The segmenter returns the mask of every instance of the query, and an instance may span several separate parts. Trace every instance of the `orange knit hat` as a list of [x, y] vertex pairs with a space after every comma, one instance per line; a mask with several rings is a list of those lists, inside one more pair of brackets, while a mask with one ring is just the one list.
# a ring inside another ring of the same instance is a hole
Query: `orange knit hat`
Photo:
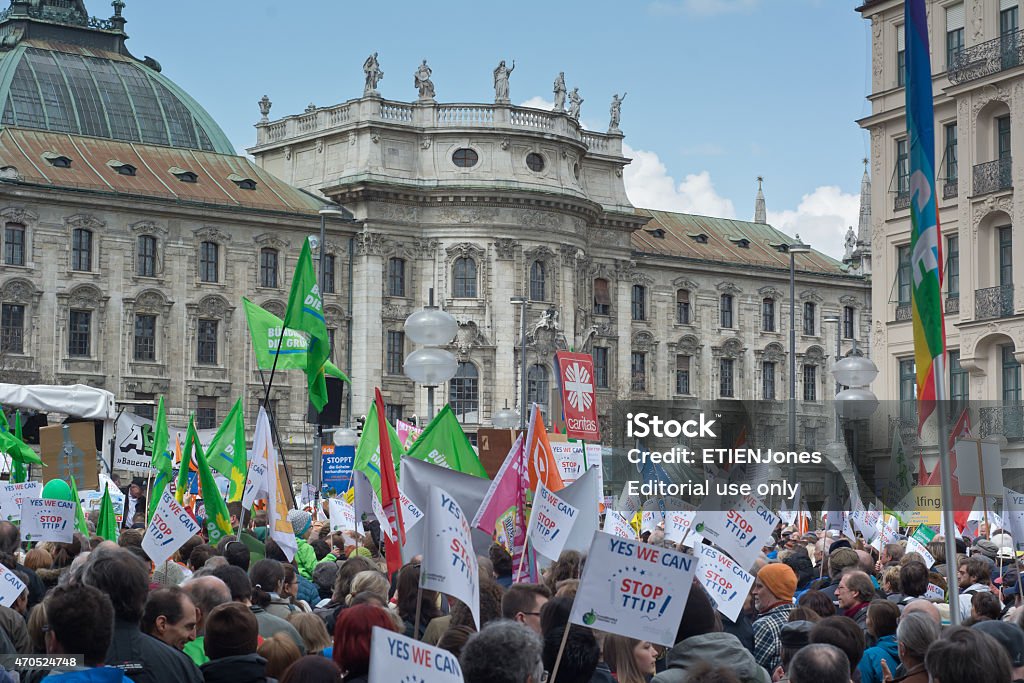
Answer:
[[797, 587], [797, 577], [794, 572], [788, 565], [781, 563], [772, 563], [764, 566], [758, 573], [757, 577], [779, 600], [791, 602]]

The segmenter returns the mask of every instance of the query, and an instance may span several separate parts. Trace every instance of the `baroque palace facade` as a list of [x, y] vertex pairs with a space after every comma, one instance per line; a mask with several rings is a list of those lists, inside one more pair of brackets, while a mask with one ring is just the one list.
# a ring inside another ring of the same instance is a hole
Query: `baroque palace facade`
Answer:
[[[529, 399], [552, 407], [556, 390], [552, 353], [569, 348], [594, 354], [600, 414], [606, 421], [614, 399], [785, 399], [789, 392], [789, 237], [767, 224], [760, 190], [753, 222], [638, 209], [628, 201], [622, 176], [625, 165], [617, 109], [607, 133], [582, 130], [575, 113], [512, 106], [505, 81], [493, 103], [439, 104], [425, 87], [411, 104], [382, 98], [368, 72], [362, 97], [271, 121], [269, 98], [262, 99], [253, 162], [239, 156], [203, 108], [162, 74], [156, 61], [135, 59], [126, 48], [120, 6], [109, 20], [88, 19], [82, 2], [16, 2], [0, 18], [0, 219], [2, 223], [0, 381], [67, 384], [79, 382], [109, 389], [121, 400], [167, 396], [172, 422], [183, 423], [193, 409], [205, 426], [218, 423], [241, 393], [251, 418], [264, 394], [248, 338], [241, 296], [282, 315], [301, 241], [320, 229], [319, 210], [335, 201], [353, 214], [354, 220], [327, 219], [325, 307], [335, 362], [352, 377], [351, 414], [365, 413], [375, 386], [382, 386], [390, 417], [426, 416], [426, 394], [402, 374], [402, 360], [414, 347], [402, 334], [405, 317], [434, 298], [460, 322], [450, 349], [460, 361], [457, 377], [439, 391], [472, 435], [505, 405], [518, 408], [521, 315], [525, 315]], [[844, 352], [867, 343], [872, 317], [864, 271], [814, 252], [796, 255], [797, 392], [801, 443], [822, 446], [831, 438], [833, 382], [829, 373], [838, 334]], [[305, 379], [299, 372], [278, 373], [273, 396], [289, 462], [302, 474], [312, 443], [305, 420]], [[516, 295], [530, 298], [524, 309], [509, 302]], [[774, 430], [785, 435], [785, 417]]]

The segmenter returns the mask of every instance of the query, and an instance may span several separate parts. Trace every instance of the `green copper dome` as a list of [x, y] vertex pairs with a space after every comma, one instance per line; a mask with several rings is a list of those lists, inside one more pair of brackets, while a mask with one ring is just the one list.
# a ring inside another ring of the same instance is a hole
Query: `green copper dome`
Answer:
[[159, 72], [136, 60], [106, 51], [47, 41], [29, 40], [21, 43], [0, 57], [0, 101], [2, 105], [0, 124], [38, 130], [236, 155], [228, 138], [208, 113], [191, 97]]

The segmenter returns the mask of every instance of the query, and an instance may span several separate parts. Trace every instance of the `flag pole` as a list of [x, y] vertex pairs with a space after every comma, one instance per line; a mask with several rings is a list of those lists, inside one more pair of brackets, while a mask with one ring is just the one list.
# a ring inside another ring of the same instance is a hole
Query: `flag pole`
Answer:
[[[941, 513], [946, 533], [944, 539], [947, 559], [956, 557], [956, 549], [954, 535], [955, 526], [953, 504], [954, 506], [951, 466], [945, 412], [945, 358], [943, 354], [933, 360], [935, 380], [938, 430], [939, 462], [941, 478], [941, 492], [944, 503]], [[950, 621], [953, 626], [960, 625], [961, 618], [958, 594], [955, 588], [958, 584], [956, 562], [946, 561], [947, 599], [950, 606]]]

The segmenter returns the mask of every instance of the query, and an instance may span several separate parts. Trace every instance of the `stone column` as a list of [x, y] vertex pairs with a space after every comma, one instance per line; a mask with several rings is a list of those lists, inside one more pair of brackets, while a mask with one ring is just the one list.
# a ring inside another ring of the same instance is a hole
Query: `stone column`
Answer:
[[354, 288], [351, 314], [353, 330], [352, 339], [352, 408], [354, 416], [364, 415], [374, 397], [374, 388], [380, 385], [383, 373], [382, 297], [384, 238], [383, 234], [367, 231], [356, 237], [356, 255], [354, 259], [354, 282], [364, 284]]
[[617, 295], [615, 309], [619, 334], [615, 372], [617, 395], [620, 400], [628, 399], [631, 393], [631, 344], [632, 334], [631, 311], [631, 301], [632, 281], [627, 277], [623, 277], [622, 269], [618, 269], [616, 287]]
[[514, 409], [519, 403], [519, 372], [520, 324], [519, 317], [522, 307], [511, 303], [510, 298], [516, 295], [516, 251], [520, 246], [517, 240], [510, 238], [497, 238], [494, 243], [493, 281], [491, 314], [493, 318], [491, 325], [496, 361], [494, 369], [494, 400], [490, 410], [491, 415], [504, 407], [507, 398], [509, 407]]

